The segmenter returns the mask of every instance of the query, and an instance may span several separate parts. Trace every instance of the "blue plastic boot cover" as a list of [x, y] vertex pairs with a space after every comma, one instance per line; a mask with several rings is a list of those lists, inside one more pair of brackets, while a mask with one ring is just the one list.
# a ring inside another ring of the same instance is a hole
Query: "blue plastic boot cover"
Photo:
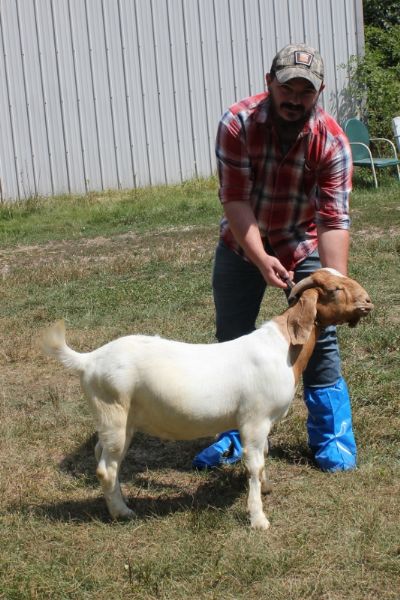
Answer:
[[242, 449], [239, 432], [238, 430], [230, 430], [221, 434], [214, 443], [196, 455], [193, 461], [192, 466], [200, 469], [205, 468], [209, 468], [218, 466], [222, 464], [231, 464], [241, 460], [242, 454]]
[[318, 388], [304, 387], [304, 394], [305, 400], [309, 413], [307, 424], [309, 445], [314, 454], [315, 459], [320, 468], [325, 471], [349, 470], [355, 468], [357, 449], [352, 428], [351, 409], [350, 400], [346, 384], [342, 377], [333, 386]]

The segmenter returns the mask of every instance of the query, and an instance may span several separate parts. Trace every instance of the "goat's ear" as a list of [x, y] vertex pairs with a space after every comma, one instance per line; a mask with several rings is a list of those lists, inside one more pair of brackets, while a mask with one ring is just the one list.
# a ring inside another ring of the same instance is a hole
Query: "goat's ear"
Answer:
[[318, 291], [314, 289], [310, 289], [304, 291], [300, 298], [294, 306], [292, 306], [289, 312], [288, 323], [288, 331], [291, 343], [294, 345], [302, 345], [306, 343], [312, 331], [314, 324], [317, 312], [316, 306], [318, 297]]

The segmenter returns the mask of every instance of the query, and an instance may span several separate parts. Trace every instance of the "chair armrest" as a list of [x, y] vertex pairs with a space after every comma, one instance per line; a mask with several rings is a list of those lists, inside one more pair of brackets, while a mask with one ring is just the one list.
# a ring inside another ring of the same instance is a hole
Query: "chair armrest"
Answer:
[[365, 144], [361, 142], [349, 142], [350, 144], [350, 146], [361, 146], [365, 148], [368, 152], [371, 161], [372, 163], [373, 159], [371, 151], [368, 145]]
[[386, 142], [390, 145], [393, 151], [393, 155], [397, 160], [397, 156], [396, 149], [394, 143], [390, 140], [386, 138], [377, 138], [373, 137], [375, 138], [370, 138], [370, 141], [373, 142], [377, 141]]

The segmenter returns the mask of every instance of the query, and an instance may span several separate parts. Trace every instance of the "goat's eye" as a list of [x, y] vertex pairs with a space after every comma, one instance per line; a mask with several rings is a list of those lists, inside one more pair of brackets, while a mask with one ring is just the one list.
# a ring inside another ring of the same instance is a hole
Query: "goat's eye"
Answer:
[[330, 294], [332, 295], [336, 295], [341, 291], [343, 291], [343, 288], [338, 286], [339, 287], [331, 288], [329, 291]]

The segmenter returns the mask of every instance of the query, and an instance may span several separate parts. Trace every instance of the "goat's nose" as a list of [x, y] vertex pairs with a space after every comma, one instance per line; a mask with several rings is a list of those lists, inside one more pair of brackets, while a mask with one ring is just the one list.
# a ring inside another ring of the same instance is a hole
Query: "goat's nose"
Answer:
[[369, 296], [366, 296], [365, 301], [366, 307], [368, 311], [372, 310], [374, 307], [374, 306]]

